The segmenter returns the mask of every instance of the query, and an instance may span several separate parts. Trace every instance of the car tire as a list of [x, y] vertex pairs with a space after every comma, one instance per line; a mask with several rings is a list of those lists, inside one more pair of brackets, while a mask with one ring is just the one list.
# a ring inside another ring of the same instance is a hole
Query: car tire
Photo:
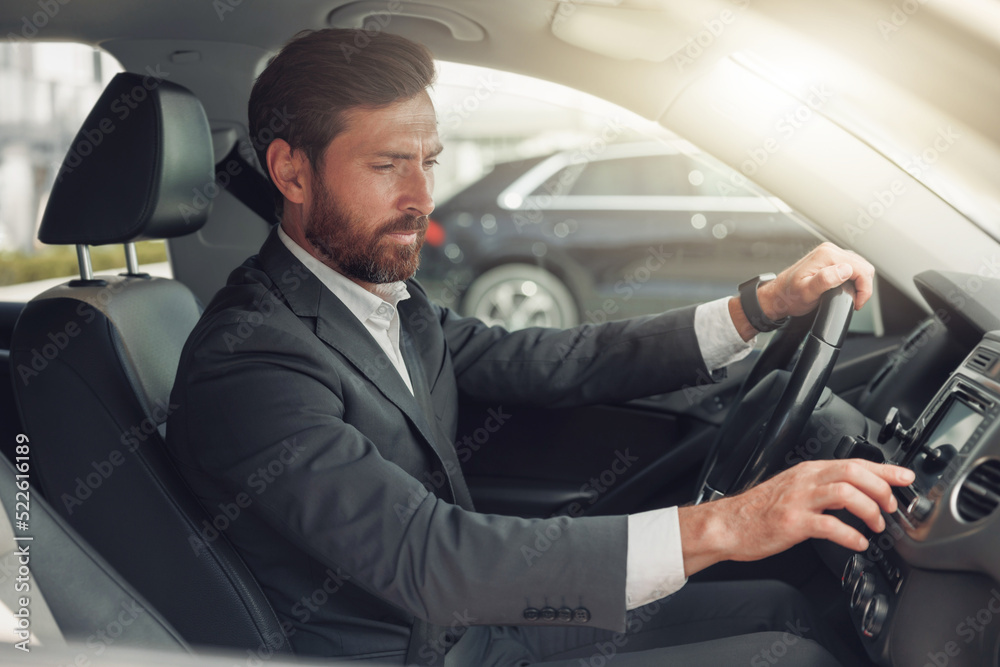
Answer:
[[511, 331], [533, 326], [564, 328], [579, 324], [579, 313], [575, 298], [563, 282], [551, 272], [530, 264], [514, 263], [499, 266], [489, 270], [474, 280], [465, 293], [462, 310], [465, 315], [475, 317], [490, 325], [500, 325]]

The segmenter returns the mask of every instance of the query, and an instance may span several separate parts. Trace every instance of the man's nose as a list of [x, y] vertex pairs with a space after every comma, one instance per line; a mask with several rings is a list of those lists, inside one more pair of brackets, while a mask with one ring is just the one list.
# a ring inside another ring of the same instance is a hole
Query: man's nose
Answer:
[[427, 216], [434, 210], [435, 206], [433, 195], [434, 178], [432, 170], [416, 169], [411, 172], [405, 182], [403, 195], [399, 208], [408, 214], [418, 216]]

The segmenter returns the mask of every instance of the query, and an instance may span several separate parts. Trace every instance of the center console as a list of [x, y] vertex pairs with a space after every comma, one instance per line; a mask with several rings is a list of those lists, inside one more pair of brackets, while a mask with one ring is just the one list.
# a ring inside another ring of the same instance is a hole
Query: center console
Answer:
[[[916, 573], [912, 554], [943, 553], [955, 564], [975, 561], [956, 551], [963, 535], [981, 533], [985, 520], [1000, 504], [1000, 435], [996, 434], [1000, 403], [1000, 332], [987, 334], [982, 341], [951, 375], [910, 428], [904, 428], [895, 409], [890, 410], [878, 434], [878, 444], [869, 442], [862, 436], [844, 436], [836, 452], [839, 457], [857, 457], [905, 466], [915, 472], [915, 480], [911, 485], [894, 489], [899, 509], [886, 517], [886, 531], [874, 535], [865, 530], [871, 546], [865, 553], [851, 555], [844, 566], [841, 583], [848, 597], [853, 621], [873, 657], [888, 661], [887, 638], [913, 574], [923, 576], [934, 567]], [[950, 545], [951, 552], [943, 552], [942, 544]]]

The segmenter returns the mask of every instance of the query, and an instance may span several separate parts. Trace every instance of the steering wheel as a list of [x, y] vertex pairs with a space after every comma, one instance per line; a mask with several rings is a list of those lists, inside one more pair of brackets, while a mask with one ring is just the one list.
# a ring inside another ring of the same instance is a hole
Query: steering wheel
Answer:
[[[749, 488], [784, 468], [787, 455], [791, 452], [816, 406], [833, 369], [852, 317], [854, 290], [853, 281], [825, 292], [814, 314], [794, 318], [778, 331], [762, 353], [742, 384], [730, 411], [716, 435], [699, 477], [696, 504], [713, 500]], [[801, 344], [802, 348], [790, 374], [785, 370]], [[729, 452], [724, 461], [719, 456], [724, 445]]]

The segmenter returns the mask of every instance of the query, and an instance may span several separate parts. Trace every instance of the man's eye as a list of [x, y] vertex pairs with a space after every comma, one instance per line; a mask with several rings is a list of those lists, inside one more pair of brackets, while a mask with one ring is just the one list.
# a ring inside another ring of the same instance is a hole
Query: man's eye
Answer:
[[374, 165], [373, 168], [374, 169], [378, 171], [387, 171], [392, 169], [394, 165], [390, 164], [386, 164], [384, 165]]
[[425, 168], [430, 168], [434, 166], [439, 164], [439, 163], [436, 159], [432, 159], [432, 160], [425, 161], [424, 166], [425, 164]]

